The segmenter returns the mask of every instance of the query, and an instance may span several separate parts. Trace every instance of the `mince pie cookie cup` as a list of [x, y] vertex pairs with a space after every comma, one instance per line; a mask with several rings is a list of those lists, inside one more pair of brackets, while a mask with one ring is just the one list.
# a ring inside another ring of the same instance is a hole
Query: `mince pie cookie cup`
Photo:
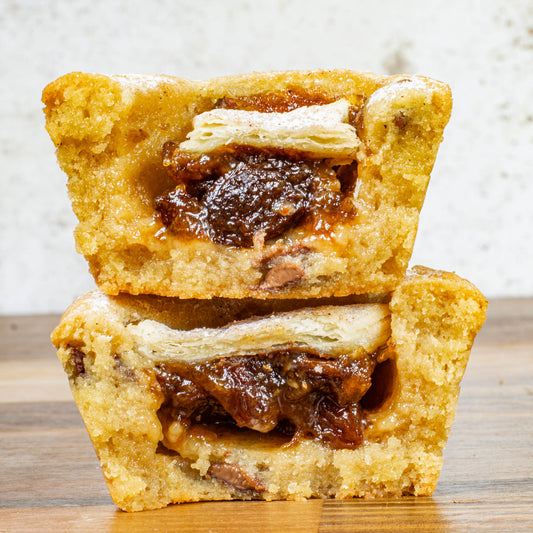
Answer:
[[43, 92], [48, 132], [57, 147], [58, 161], [68, 176], [69, 195], [79, 222], [75, 232], [77, 250], [85, 256], [99, 288], [106, 293], [152, 294], [190, 298], [312, 298], [392, 291], [403, 279], [412, 250], [425, 192], [452, 103], [448, 85], [419, 76], [380, 76], [344, 70], [257, 73], [198, 82], [164, 76], [113, 76], [73, 73], [52, 82]]
[[474, 339], [485, 318], [486, 300], [473, 285], [453, 274], [416, 267], [391, 295], [320, 300], [185, 300], [152, 296], [108, 296], [98, 290], [81, 297], [67, 310], [52, 337], [100, 462], [111, 496], [120, 508], [130, 511], [158, 508], [177, 502], [231, 499], [296, 499], [320, 497], [427, 495], [433, 492], [440, 473], [442, 454], [455, 414], [459, 387]]

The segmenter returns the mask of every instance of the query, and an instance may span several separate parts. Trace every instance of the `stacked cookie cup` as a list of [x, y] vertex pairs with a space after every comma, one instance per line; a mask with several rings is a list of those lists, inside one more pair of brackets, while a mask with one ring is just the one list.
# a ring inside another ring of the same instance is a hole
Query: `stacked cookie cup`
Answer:
[[51, 336], [97, 454], [112, 498], [120, 508], [129, 511], [159, 508], [171, 503], [227, 499], [279, 499], [371, 497], [432, 494], [438, 480], [444, 447], [454, 418], [460, 384], [474, 339], [485, 318], [486, 300], [473, 285], [453, 274], [421, 267], [408, 268], [426, 188], [452, 106], [447, 85], [418, 76], [386, 77], [343, 70], [260, 73], [197, 82], [165, 76], [113, 76], [73, 73], [52, 82], [43, 93], [48, 132], [56, 146], [59, 164], [68, 176], [68, 191], [79, 223], [75, 231], [77, 250], [86, 257], [98, 288], [74, 301]]

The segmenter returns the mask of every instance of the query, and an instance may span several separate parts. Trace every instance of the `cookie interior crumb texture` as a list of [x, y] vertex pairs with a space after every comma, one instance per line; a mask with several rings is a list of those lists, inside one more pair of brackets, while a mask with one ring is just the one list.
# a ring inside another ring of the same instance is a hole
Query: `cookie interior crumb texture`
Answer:
[[77, 250], [85, 256], [99, 288], [106, 293], [153, 294], [186, 298], [315, 298], [392, 291], [402, 280], [410, 258], [426, 188], [452, 105], [450, 90], [445, 84], [419, 76], [381, 76], [344, 70], [256, 73], [197, 82], [166, 76], [107, 76], [72, 72], [47, 86], [43, 94], [47, 129], [56, 146], [59, 164], [66, 173], [72, 206], [79, 221], [75, 234]]
[[[109, 491], [119, 507], [129, 511], [159, 508], [175, 502], [235, 499], [299, 499], [317, 497], [428, 495], [435, 489], [442, 463], [442, 453], [454, 418], [460, 384], [474, 338], [485, 319], [486, 301], [473, 285], [453, 274], [416, 267], [390, 296], [315, 300], [182, 300], [155, 296], [107, 295], [97, 290], [80, 298], [66, 311], [52, 338], [70, 382], [71, 389], [100, 460]], [[350, 388], [360, 392], [354, 408], [361, 428], [360, 441], [349, 445], [304, 432], [260, 431], [232, 423], [217, 424], [216, 416], [225, 416], [218, 406], [196, 418], [188, 418], [175, 408], [180, 397], [169, 395], [169, 381], [162, 377], [162, 365], [176, 365], [201, 352], [197, 344], [199, 331], [219, 338], [219, 352], [231, 354], [244, 361], [252, 361], [254, 335], [270, 328], [271, 344], [258, 344], [255, 351], [298, 349], [331, 366], [346, 356], [360, 369], [361, 380]], [[234, 350], [248, 334], [253, 339], [247, 351], [236, 354]], [[348, 336], [350, 320], [358, 332]], [[297, 347], [292, 339], [296, 328], [299, 333]], [[365, 371], [371, 369], [370, 382]]]

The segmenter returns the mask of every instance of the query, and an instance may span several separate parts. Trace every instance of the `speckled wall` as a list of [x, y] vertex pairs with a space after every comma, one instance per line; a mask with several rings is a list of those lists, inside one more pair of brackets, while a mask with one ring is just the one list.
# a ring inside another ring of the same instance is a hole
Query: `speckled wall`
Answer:
[[0, 14], [1, 69], [0, 100], [1, 207], [0, 230], [0, 313], [61, 312], [75, 297], [94, 286], [83, 259], [75, 253], [72, 232], [75, 223], [66, 194], [65, 177], [55, 163], [54, 149], [44, 129], [40, 98], [43, 86], [64, 73], [75, 70], [109, 73], [162, 73], [198, 78], [256, 70], [343, 67], [387, 73], [421, 73], [450, 83], [454, 94], [454, 112], [439, 154], [423, 210], [412, 263], [454, 270], [475, 282], [489, 296], [533, 295], [533, 175], [533, 2], [529, 0], [463, 1], [343, 1], [281, 0], [265, 2], [244, 1], [121, 0], [21, 1], [2, 0]]

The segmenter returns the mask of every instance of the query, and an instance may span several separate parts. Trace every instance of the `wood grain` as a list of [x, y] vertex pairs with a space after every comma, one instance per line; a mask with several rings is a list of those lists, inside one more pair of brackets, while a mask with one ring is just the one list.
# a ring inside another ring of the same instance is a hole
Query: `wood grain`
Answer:
[[110, 499], [95, 455], [48, 337], [59, 316], [0, 317], [0, 531], [105, 531], [118, 532], [165, 531], [230, 533], [239, 531], [276, 532], [285, 530], [298, 532], [407, 531], [533, 531], [533, 299], [507, 299], [491, 302], [487, 321], [475, 344], [463, 383], [456, 421], [452, 430], [438, 487], [432, 497], [383, 500], [369, 500], [282, 502], [216, 502], [170, 506], [163, 510], [129, 514], [119, 511]]

